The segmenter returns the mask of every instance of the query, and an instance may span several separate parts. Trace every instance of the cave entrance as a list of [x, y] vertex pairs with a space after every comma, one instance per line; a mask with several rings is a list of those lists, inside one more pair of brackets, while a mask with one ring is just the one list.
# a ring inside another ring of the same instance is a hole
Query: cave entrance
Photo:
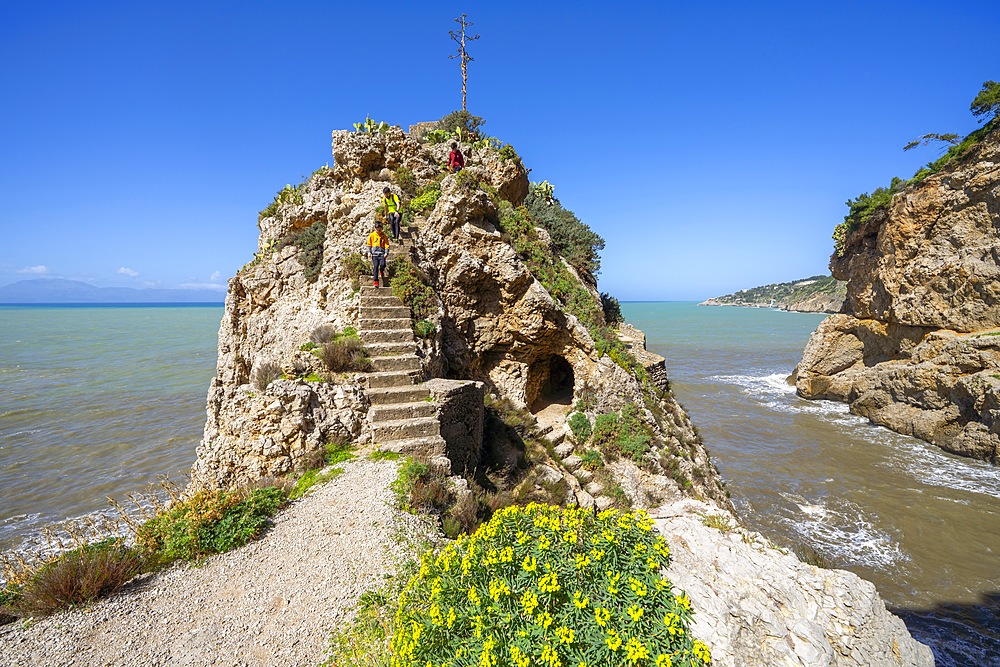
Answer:
[[528, 401], [531, 410], [536, 416], [544, 412], [558, 412], [563, 415], [567, 412], [572, 402], [575, 381], [573, 368], [565, 358], [557, 355], [551, 355], [541, 358], [532, 365], [529, 372]]

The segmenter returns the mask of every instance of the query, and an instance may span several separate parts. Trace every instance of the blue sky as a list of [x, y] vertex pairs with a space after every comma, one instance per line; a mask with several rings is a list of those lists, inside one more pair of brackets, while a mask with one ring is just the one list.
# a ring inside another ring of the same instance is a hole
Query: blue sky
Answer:
[[330, 158], [329, 133], [370, 116], [400, 125], [438, 118], [461, 106], [461, 73], [448, 34], [464, 11], [482, 38], [470, 45], [468, 110], [486, 118], [485, 131], [515, 145], [535, 179], [552, 181], [561, 201], [607, 240], [599, 286], [625, 300], [701, 299], [753, 286], [826, 272], [833, 227], [844, 217], [846, 199], [912, 173], [938, 155], [933, 146], [904, 153], [901, 146], [925, 132], [967, 133], [978, 126], [967, 107], [986, 80], [1000, 80], [1000, 12], [994, 2], [593, 2], [378, 2], [10, 2], [0, 26], [0, 141], [0, 285], [39, 276], [81, 279], [100, 286], [223, 287], [255, 251], [257, 214], [285, 183], [296, 183]]

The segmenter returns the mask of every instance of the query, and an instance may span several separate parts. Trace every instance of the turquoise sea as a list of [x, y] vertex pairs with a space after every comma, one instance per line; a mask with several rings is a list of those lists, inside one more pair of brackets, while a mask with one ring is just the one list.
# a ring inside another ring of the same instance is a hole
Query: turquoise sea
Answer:
[[126, 493], [141, 491], [164, 475], [181, 482], [190, 467], [204, 427], [206, 390], [215, 368], [218, 329], [223, 311], [221, 304], [206, 306], [0, 306], [0, 550], [16, 546], [44, 525], [108, 510], [107, 495], [123, 500]]
[[[806, 545], [830, 566], [849, 569], [874, 582], [889, 605], [906, 620], [911, 632], [934, 648], [939, 665], [1000, 665], [1000, 530], [1000, 468], [948, 455], [928, 444], [870, 425], [838, 403], [801, 401], [786, 382], [820, 316], [759, 309], [699, 307], [692, 303], [623, 303], [625, 318], [646, 332], [648, 348], [664, 356], [674, 392], [693, 417], [746, 523], [792, 549]], [[10, 549], [36, 537], [41, 525], [107, 510], [106, 495], [121, 498], [166, 476], [183, 483], [203, 431], [208, 384], [215, 371], [217, 330], [224, 310], [215, 305], [171, 307], [0, 307], [0, 549]]]

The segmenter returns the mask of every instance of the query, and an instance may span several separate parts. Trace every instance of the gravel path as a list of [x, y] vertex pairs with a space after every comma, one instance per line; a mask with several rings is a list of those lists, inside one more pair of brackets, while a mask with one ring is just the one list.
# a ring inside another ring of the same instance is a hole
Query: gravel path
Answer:
[[33, 622], [20, 621], [0, 627], [0, 666], [26, 666], [273, 665], [316, 665], [322, 660], [332, 629], [345, 619], [362, 593], [381, 585], [384, 575], [393, 572], [399, 555], [408, 551], [399, 544], [428, 530], [419, 518], [395, 510], [389, 485], [396, 476], [396, 463], [358, 460], [343, 464], [344, 474], [276, 515], [273, 527], [263, 538], [237, 550], [208, 559], [201, 567], [179, 565], [135, 583], [118, 595], [85, 609], [68, 611]]

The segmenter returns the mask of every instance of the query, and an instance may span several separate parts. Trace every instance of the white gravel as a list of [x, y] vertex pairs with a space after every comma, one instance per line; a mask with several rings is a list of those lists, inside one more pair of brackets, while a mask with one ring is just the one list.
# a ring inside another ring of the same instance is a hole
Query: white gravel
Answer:
[[66, 611], [41, 620], [23, 620], [0, 627], [0, 666], [185, 665], [315, 665], [322, 661], [332, 629], [348, 617], [362, 592], [379, 587], [403, 557], [411, 555], [406, 545], [428, 532], [427, 523], [394, 508], [390, 484], [396, 476], [396, 463], [358, 460], [343, 464], [345, 473], [276, 515], [273, 527], [260, 539], [234, 551], [212, 557], [200, 566], [176, 565], [163, 572], [139, 580], [114, 597], [84, 609]]

